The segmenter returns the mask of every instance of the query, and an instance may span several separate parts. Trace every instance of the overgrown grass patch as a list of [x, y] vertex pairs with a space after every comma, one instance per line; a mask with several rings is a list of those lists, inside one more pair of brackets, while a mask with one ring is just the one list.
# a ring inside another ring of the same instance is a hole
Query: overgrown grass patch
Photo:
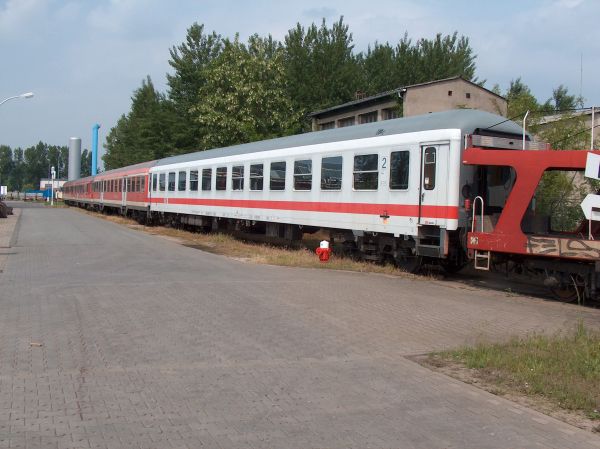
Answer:
[[439, 364], [445, 361], [457, 362], [475, 371], [475, 375], [485, 381], [504, 386], [513, 391], [528, 395], [538, 395], [550, 400], [561, 408], [569, 410], [583, 411], [590, 419], [600, 419], [600, 332], [590, 330], [580, 323], [572, 332], [551, 335], [535, 334], [520, 338], [513, 338], [508, 343], [492, 344], [479, 344], [475, 346], [431, 355], [432, 364]]

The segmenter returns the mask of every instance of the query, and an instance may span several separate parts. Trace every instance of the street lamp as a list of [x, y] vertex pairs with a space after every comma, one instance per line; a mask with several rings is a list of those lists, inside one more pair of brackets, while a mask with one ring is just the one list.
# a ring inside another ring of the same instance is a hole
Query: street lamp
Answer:
[[9, 97], [1, 101], [0, 104], [1, 105], [10, 100], [20, 98], [31, 98], [34, 96], [33, 92], [29, 92], [18, 95]]

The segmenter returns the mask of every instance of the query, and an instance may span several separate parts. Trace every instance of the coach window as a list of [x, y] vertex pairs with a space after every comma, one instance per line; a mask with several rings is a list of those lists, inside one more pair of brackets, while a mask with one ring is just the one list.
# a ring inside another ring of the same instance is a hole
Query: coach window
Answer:
[[294, 162], [294, 190], [306, 191], [311, 190], [312, 186], [312, 160], [300, 160]]
[[337, 156], [335, 157], [327, 157], [322, 159], [321, 174], [321, 190], [341, 190], [342, 180], [342, 164], [343, 160], [341, 156]]
[[216, 170], [216, 190], [226, 190], [227, 171], [227, 167], [218, 167]]
[[178, 176], [178, 191], [185, 191], [187, 188], [187, 181], [186, 177], [187, 175], [186, 171], [179, 171]]
[[270, 190], [274, 190], [278, 191], [285, 190], [286, 161], [280, 162], [272, 162], [270, 168]]
[[409, 165], [410, 155], [409, 151], [397, 151], [391, 153], [390, 162], [390, 189], [395, 190], [404, 190], [408, 189], [409, 171]]
[[155, 172], [152, 176], [152, 189], [153, 191], [157, 191], [157, 183], [158, 185], [157, 179], [158, 177], [156, 173]]
[[209, 168], [207, 169], [203, 169], [202, 172], [202, 190], [205, 191], [209, 191], [211, 190], [212, 180], [212, 170], [213, 169]]
[[423, 185], [426, 190], [433, 190], [435, 187], [436, 158], [436, 147], [427, 147], [424, 152], [423, 161], [424, 165], [423, 172]]
[[263, 190], [263, 164], [254, 164], [250, 166], [250, 190], [259, 191]]
[[369, 154], [367, 155], [357, 155], [354, 157], [353, 178], [353, 186], [355, 190], [377, 190], [378, 186], [378, 154]]
[[127, 192], [131, 192], [132, 188], [131, 190], [131, 178], [127, 178], [126, 188]]
[[175, 191], [176, 179], [176, 173], [174, 172], [169, 172], [168, 175], [168, 191]]
[[165, 191], [165, 187], [166, 175], [165, 173], [160, 173], [159, 178], [159, 190], [161, 191]]
[[190, 173], [190, 191], [198, 191], [198, 170], [191, 170]]
[[244, 166], [233, 166], [232, 169], [232, 190], [240, 191], [243, 190], [244, 186]]
[[139, 179], [141, 180], [140, 187], [140, 191], [144, 193], [145, 193], [145, 177], [143, 176]]

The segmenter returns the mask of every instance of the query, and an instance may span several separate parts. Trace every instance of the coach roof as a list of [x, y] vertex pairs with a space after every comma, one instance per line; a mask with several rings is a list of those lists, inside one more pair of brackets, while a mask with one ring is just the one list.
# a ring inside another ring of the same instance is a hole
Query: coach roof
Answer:
[[439, 112], [423, 115], [382, 121], [359, 125], [301, 134], [243, 144], [163, 158], [157, 162], [157, 166], [174, 164], [206, 159], [288, 148], [373, 137], [380, 135], [390, 135], [441, 129], [459, 129], [464, 133], [473, 133], [478, 129], [484, 129], [491, 128], [490, 132], [518, 135], [522, 134], [522, 128], [515, 123], [502, 116], [482, 111], [469, 109], [458, 109], [449, 111]]

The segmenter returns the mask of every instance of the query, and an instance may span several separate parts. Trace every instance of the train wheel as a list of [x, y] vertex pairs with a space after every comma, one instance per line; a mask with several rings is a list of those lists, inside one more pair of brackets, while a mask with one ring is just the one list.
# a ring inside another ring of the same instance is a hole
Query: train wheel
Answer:
[[585, 291], [585, 280], [580, 276], [575, 275], [571, 277], [571, 282], [566, 283], [562, 283], [559, 285], [554, 287], [550, 287], [550, 291], [557, 300], [569, 303], [577, 301], [579, 303], [583, 302]]
[[422, 257], [415, 255], [415, 248], [400, 248], [395, 259], [397, 266], [403, 270], [409, 273], [417, 273], [421, 269], [422, 263]]

